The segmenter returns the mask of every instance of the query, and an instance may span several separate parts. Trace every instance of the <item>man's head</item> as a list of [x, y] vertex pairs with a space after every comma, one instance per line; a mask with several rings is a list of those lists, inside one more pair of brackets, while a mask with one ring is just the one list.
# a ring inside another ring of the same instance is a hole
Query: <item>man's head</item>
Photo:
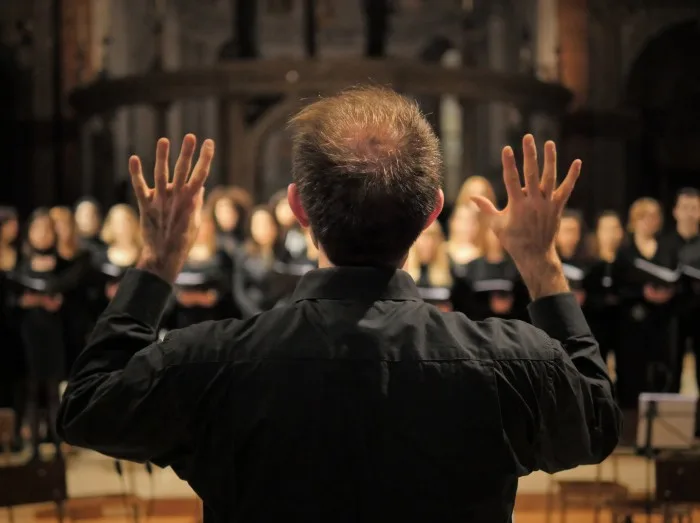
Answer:
[[306, 107], [291, 120], [293, 135], [293, 181], [288, 190], [289, 204], [302, 227], [310, 226], [316, 240], [330, 262], [335, 265], [400, 266], [418, 235], [436, 219], [442, 209], [444, 198], [441, 188], [442, 162], [438, 139], [414, 102], [388, 89], [367, 87], [352, 89], [318, 101]]
[[700, 191], [693, 188], [684, 188], [679, 191], [677, 197], [675, 206], [673, 210], [673, 214], [678, 226], [688, 229], [696, 228], [700, 222]]

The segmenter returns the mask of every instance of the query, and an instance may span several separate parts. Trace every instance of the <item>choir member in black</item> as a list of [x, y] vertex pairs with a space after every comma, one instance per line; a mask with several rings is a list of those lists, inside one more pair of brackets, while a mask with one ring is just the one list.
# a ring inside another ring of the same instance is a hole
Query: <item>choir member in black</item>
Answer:
[[448, 250], [456, 278], [460, 277], [466, 264], [483, 255], [483, 236], [486, 226], [480, 218], [479, 210], [472, 200], [472, 196], [481, 196], [496, 204], [496, 198], [494, 188], [487, 179], [481, 176], [474, 175], [467, 178], [461, 187], [452, 212], [448, 226]]
[[13, 209], [5, 208], [0, 208], [0, 338], [0, 404], [0, 408], [10, 408], [15, 412], [16, 432], [11, 445], [12, 450], [21, 450], [20, 427], [24, 410], [25, 396], [25, 369], [23, 349], [19, 331], [16, 304], [17, 293], [13, 291], [9, 276], [14, 270], [18, 258], [14, 243], [19, 230], [16, 215]]
[[88, 250], [81, 241], [72, 211], [66, 207], [53, 207], [49, 213], [54, 223], [57, 240], [57, 254], [65, 268], [61, 277], [63, 304], [61, 310], [63, 318], [66, 361], [66, 370], [69, 371], [75, 359], [84, 346], [99, 314], [99, 282], [93, 262], [97, 252]]
[[280, 305], [287, 303], [292, 297], [298, 283], [302, 276], [308, 272], [318, 267], [318, 250], [314, 242], [311, 230], [307, 227], [303, 232], [305, 243], [305, 247], [302, 252], [292, 259], [290, 254], [289, 262], [277, 261], [274, 263], [272, 273], [272, 286], [281, 297], [278, 303]]
[[[19, 298], [18, 303], [22, 311], [19, 321], [26, 366], [28, 387], [27, 396], [27, 414], [32, 439], [33, 457], [38, 458], [39, 445], [42, 439], [40, 427], [44, 425], [46, 435], [55, 445], [59, 443], [53, 428], [59, 402], [59, 382], [65, 377], [65, 351], [61, 310], [63, 303], [61, 280], [65, 270], [65, 263], [58, 254], [54, 224], [47, 209], [37, 209], [29, 220], [26, 239], [21, 259], [12, 276], [13, 281], [18, 287]], [[46, 416], [42, 415], [44, 405]]]
[[586, 263], [582, 239], [584, 233], [583, 228], [584, 224], [582, 216], [578, 211], [571, 209], [565, 209], [561, 219], [560, 225], [556, 237], [556, 248], [561, 259], [564, 273], [568, 280], [572, 291], [576, 297], [580, 305], [584, 304], [586, 297], [584, 287], [584, 280], [586, 272]]
[[133, 267], [139, 259], [142, 244], [140, 234], [139, 218], [133, 208], [125, 204], [117, 204], [110, 209], [105, 220], [101, 233], [101, 237], [106, 246], [97, 262], [97, 269], [101, 275], [100, 282], [100, 287], [102, 291], [100, 311], [102, 311], [115, 294], [120, 280], [128, 268]]
[[481, 196], [496, 204], [496, 197], [494, 189], [492, 185], [485, 177], [478, 175], [472, 175], [465, 180], [461, 187], [456, 200], [456, 206], [465, 205], [472, 205], [471, 196]]
[[619, 248], [624, 238], [624, 230], [619, 216], [614, 211], [605, 211], [598, 217], [589, 256], [589, 265], [584, 284], [586, 298], [584, 308], [585, 315], [592, 330], [599, 344], [602, 357], [606, 362], [608, 355], [617, 348], [618, 341], [620, 314], [619, 282], [616, 262]]
[[442, 310], [447, 311], [452, 310], [452, 297], [453, 277], [444, 234], [440, 223], [436, 221], [424, 230], [410, 249], [405, 267], [407, 272], [412, 276], [424, 301], [433, 304]]
[[233, 304], [231, 292], [232, 270], [232, 263], [228, 255], [217, 247], [216, 227], [212, 215], [204, 215], [197, 237], [182, 271], [175, 281], [175, 303], [168, 326], [170, 328], [182, 328], [208, 320], [217, 320], [237, 316]]
[[673, 299], [679, 278], [677, 253], [674, 248], [658, 237], [662, 222], [662, 213], [659, 203], [650, 198], [643, 198], [634, 202], [629, 211], [628, 228], [630, 235], [620, 249], [618, 256], [621, 300], [620, 323], [621, 334], [616, 352], [616, 365], [618, 398], [622, 408], [632, 409], [637, 407], [639, 393], [644, 392], [669, 392], [672, 385], [671, 364], [675, 347], [672, 339]]
[[466, 268], [465, 275], [456, 279], [452, 299], [455, 310], [462, 312], [474, 320], [483, 320], [490, 317], [496, 317], [508, 319], [526, 319], [526, 306], [528, 302], [527, 292], [515, 265], [503, 248], [496, 236], [490, 228], [484, 228], [483, 234], [484, 240], [484, 255], [469, 263]]
[[7, 272], [11, 271], [15, 266], [18, 259], [18, 254], [16, 246], [16, 242], [19, 234], [19, 220], [15, 209], [10, 207], [0, 207], [0, 271]]
[[458, 204], [452, 212], [448, 225], [449, 237], [447, 241], [447, 252], [452, 265], [455, 277], [462, 277], [468, 263], [481, 256], [483, 239], [479, 210], [473, 203]]
[[[695, 354], [696, 376], [698, 387], [700, 390], [700, 324], [700, 282], [700, 242], [695, 242], [686, 246], [681, 250], [679, 255], [683, 282], [683, 286], [686, 296], [684, 303], [688, 310], [695, 311], [695, 329], [690, 333], [694, 336], [692, 340], [692, 346]], [[698, 434], [700, 434], [700, 417], [698, 417]]]
[[217, 233], [217, 243], [218, 249], [224, 252], [232, 259], [236, 256], [239, 248], [246, 240], [248, 223], [248, 218], [252, 204], [249, 194], [241, 188], [235, 187], [217, 187], [211, 193], [208, 199], [207, 205], [214, 217]]
[[[675, 393], [680, 391], [684, 357], [690, 347], [693, 351], [697, 361], [700, 357], [700, 307], [698, 307], [698, 295], [695, 290], [694, 281], [691, 272], [682, 278], [677, 301], [677, 332], [676, 339], [677, 343], [675, 353], [676, 359], [673, 369], [673, 384], [672, 389]], [[673, 211], [673, 216], [675, 220], [675, 230], [669, 235], [668, 239], [680, 255], [684, 251], [692, 250], [693, 246], [700, 245], [700, 191], [692, 188], [686, 188], [679, 191]], [[700, 375], [697, 382], [700, 383]]]
[[88, 198], [83, 198], [76, 204], [74, 212], [74, 218], [78, 235], [82, 248], [88, 251], [94, 260], [101, 257], [106, 246], [100, 237], [100, 232], [102, 228], [102, 213], [99, 205], [95, 200]]
[[304, 234], [295, 217], [288, 202], [286, 189], [276, 193], [270, 200], [270, 205], [274, 212], [276, 220], [280, 227], [280, 234], [281, 240], [286, 250], [292, 258], [299, 258], [303, 257], [306, 246], [306, 241]]
[[236, 257], [233, 286], [234, 300], [245, 318], [274, 307], [283, 299], [286, 288], [275, 285], [278, 281], [274, 269], [276, 263], [288, 263], [290, 259], [289, 255], [282, 244], [280, 236], [280, 228], [272, 210], [266, 206], [259, 206], [252, 212], [250, 223], [250, 236], [245, 245], [242, 254]]

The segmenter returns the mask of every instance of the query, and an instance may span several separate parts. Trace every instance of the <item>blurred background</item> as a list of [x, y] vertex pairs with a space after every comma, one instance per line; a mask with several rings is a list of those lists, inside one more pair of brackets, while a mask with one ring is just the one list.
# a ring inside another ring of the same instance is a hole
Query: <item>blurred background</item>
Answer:
[[[137, 522], [141, 516], [175, 523], [199, 521], [199, 507], [192, 491], [169, 470], [117, 462], [89, 452], [64, 447], [50, 434], [61, 383], [99, 313], [114, 294], [120, 275], [137, 260], [140, 244], [132, 200], [127, 169], [128, 156], [140, 154], [150, 175], [156, 140], [163, 135], [178, 143], [186, 132], [217, 140], [217, 154], [210, 179], [206, 222], [189, 267], [208, 287], [179, 282], [165, 330], [223, 316], [246, 317], [284, 302], [300, 275], [317, 264], [308, 231], [300, 231], [280, 192], [290, 181], [291, 143], [285, 126], [290, 115], [317, 96], [362, 83], [388, 85], [418, 101], [441, 139], [445, 160], [446, 208], [439, 227], [426, 231], [410, 255], [408, 269], [422, 288], [445, 291], [439, 305], [477, 316], [524, 316], [524, 304], [511, 290], [474, 311], [474, 286], [462, 269], [492, 258], [508, 261], [467, 203], [470, 190], [503, 201], [499, 151], [508, 143], [518, 151], [523, 133], [533, 132], [540, 146], [549, 138], [557, 141], [562, 172], [574, 158], [582, 158], [584, 168], [557, 244], [563, 259], [582, 274], [576, 291], [597, 336], [608, 338], [604, 353], [613, 372], [623, 369], [632, 377], [624, 407], [636, 407], [638, 394], [645, 391], [697, 394], [698, 374], [690, 348], [700, 354], [699, 306], [677, 308], [676, 295], [699, 299], [700, 254], [693, 253], [694, 283], [634, 279], [630, 264], [611, 277], [617, 255], [626, 250], [638, 257], [643, 243], [659, 241], [653, 263], [675, 270], [679, 251], [698, 243], [700, 164], [700, 0], [0, 0], [0, 233], [0, 381], [0, 439], [9, 467], [0, 467], [0, 523], [5, 505], [23, 505], [6, 516], [24, 521], [57, 518]], [[516, 516], [519, 523], [552, 517], [552, 507], [576, 507], [573, 521], [589, 521], [627, 495], [654, 496], [656, 461], [637, 456], [632, 444], [600, 467], [583, 467], [552, 478], [537, 473], [521, 480]], [[686, 486], [700, 484], [700, 459], [666, 468]], [[40, 271], [52, 292], [30, 287], [21, 268], [38, 260], [50, 268]], [[595, 247], [580, 264], [575, 259], [590, 239]], [[594, 310], [586, 295], [613, 300]], [[58, 508], [30, 503], [70, 498]], [[643, 294], [650, 285], [656, 289], [654, 306]], [[507, 278], [516, 289], [518, 276], [509, 265]], [[632, 287], [637, 301], [619, 305]], [[677, 321], [685, 325], [684, 340], [678, 341]], [[61, 332], [41, 340], [26, 333], [49, 333]], [[658, 323], [645, 322], [646, 313], [657, 314]], [[73, 267], [69, 281], [58, 268]]]
[[185, 131], [216, 139], [220, 147], [211, 184], [234, 184], [249, 190], [257, 201], [265, 200], [289, 180], [289, 145], [284, 122], [300, 101], [344, 86], [371, 81], [392, 86], [419, 99], [441, 137], [447, 161], [446, 188], [448, 199], [454, 198], [463, 179], [476, 172], [499, 184], [499, 153], [505, 143], [516, 143], [524, 130], [533, 131], [539, 140], [559, 139], [562, 162], [579, 155], [586, 169], [572, 203], [588, 216], [603, 208], [623, 211], [639, 196], [652, 196], [669, 205], [677, 188], [688, 185], [700, 169], [698, 104], [700, 31], [697, 0], [76, 0], [3, 0], [0, 4], [2, 146], [5, 173], [0, 180], [0, 203], [13, 204], [24, 214], [38, 205], [71, 204], [88, 193], [107, 206], [128, 198], [126, 160], [132, 152], [151, 160], [157, 136], [178, 140]]

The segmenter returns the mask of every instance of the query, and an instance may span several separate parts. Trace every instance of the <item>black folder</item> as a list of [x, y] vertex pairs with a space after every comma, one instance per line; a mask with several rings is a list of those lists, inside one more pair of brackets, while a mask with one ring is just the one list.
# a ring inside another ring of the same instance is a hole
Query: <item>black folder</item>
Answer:
[[633, 261], [633, 278], [639, 283], [643, 285], [651, 285], [657, 287], [673, 288], [677, 286], [681, 277], [681, 272], [679, 268], [673, 269], [659, 265], [641, 258], [635, 258]]
[[418, 287], [418, 290], [421, 297], [425, 302], [440, 308], [452, 308], [452, 304], [451, 300], [452, 290], [446, 287]]
[[568, 263], [562, 263], [562, 267], [564, 274], [568, 281], [571, 288], [575, 290], [579, 290], [584, 287], [584, 283], [586, 276], [586, 271], [581, 267]]

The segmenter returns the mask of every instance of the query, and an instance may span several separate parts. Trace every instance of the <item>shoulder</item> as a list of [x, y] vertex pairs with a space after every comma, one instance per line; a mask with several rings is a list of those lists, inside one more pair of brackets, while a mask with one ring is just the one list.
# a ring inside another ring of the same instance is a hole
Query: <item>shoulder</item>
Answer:
[[453, 338], [466, 352], [470, 352], [480, 359], [498, 362], [539, 361], [554, 361], [562, 358], [555, 342], [541, 330], [526, 322], [519, 320], [509, 320], [494, 318], [490, 318], [483, 321], [473, 321], [463, 314], [458, 312], [442, 312], [442, 317]]
[[209, 363], [216, 364], [234, 363], [263, 357], [267, 351], [282, 335], [279, 329], [288, 322], [293, 314], [289, 305], [264, 312], [243, 320], [231, 318], [217, 321], [208, 321], [168, 332], [160, 344], [167, 365], [178, 366]]

